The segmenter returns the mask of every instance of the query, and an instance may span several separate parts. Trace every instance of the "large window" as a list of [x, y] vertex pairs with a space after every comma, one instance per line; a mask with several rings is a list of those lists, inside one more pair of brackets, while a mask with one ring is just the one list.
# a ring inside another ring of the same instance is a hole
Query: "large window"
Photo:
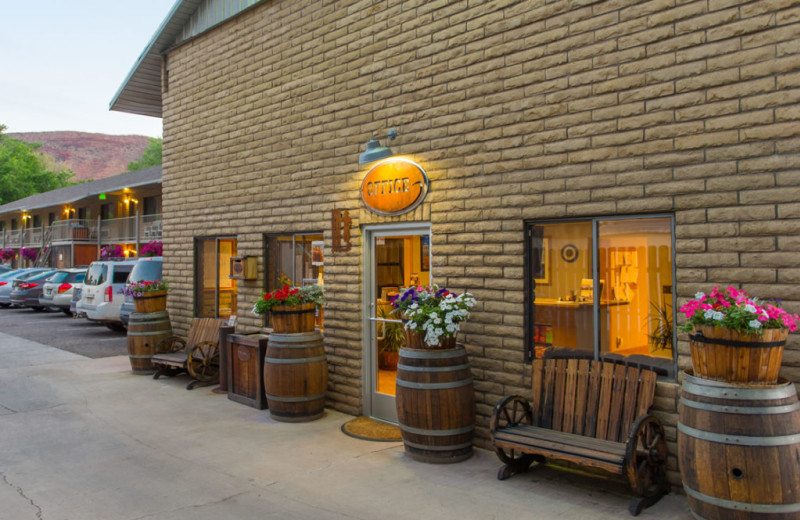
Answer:
[[227, 319], [237, 314], [237, 281], [230, 278], [230, 258], [237, 255], [237, 242], [235, 238], [205, 238], [196, 240], [195, 307], [195, 315], [199, 317], [207, 317]]
[[[265, 237], [265, 252], [266, 266], [265, 287], [266, 291], [272, 291], [286, 285], [294, 287], [317, 284], [323, 285], [324, 264], [323, 251], [323, 234], [303, 234], [269, 235]], [[317, 325], [321, 328], [323, 316], [319, 315]]]
[[528, 358], [561, 355], [605, 359], [632, 360], [657, 367], [661, 373], [672, 374], [674, 370], [673, 227], [671, 215], [646, 217], [614, 218], [565, 221], [529, 222], [527, 226], [528, 274], [529, 297], [526, 301], [528, 316]]

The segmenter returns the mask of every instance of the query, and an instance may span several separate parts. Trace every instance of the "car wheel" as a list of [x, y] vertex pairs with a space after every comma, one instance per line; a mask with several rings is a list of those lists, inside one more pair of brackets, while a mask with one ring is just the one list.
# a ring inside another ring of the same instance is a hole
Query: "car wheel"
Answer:
[[0, 303], [0, 307], [5, 308], [11, 307], [10, 306], [10, 304], [4, 303]]
[[124, 332], [127, 330], [124, 326], [124, 325], [120, 323], [113, 322], [111, 323], [107, 323], [105, 324], [107, 328], [113, 331], [118, 332]]
[[32, 309], [37, 312], [41, 312], [45, 310], [45, 307], [39, 306], [31, 306]]

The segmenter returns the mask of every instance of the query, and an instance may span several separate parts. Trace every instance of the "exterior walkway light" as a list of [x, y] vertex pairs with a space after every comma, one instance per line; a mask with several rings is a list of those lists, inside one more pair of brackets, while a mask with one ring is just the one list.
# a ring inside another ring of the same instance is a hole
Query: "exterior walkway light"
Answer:
[[388, 134], [384, 136], [372, 137], [366, 144], [366, 151], [360, 155], [359, 164], [364, 164], [387, 158], [394, 155], [390, 148], [381, 146], [381, 145], [378, 139], [387, 138], [391, 141], [397, 137], [397, 133], [396, 129], [390, 129]]

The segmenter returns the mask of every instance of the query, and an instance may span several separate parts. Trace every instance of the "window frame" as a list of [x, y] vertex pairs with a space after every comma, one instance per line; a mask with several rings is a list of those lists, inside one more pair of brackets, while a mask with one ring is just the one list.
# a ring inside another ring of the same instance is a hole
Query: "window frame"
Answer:
[[[229, 319], [231, 317], [226, 318], [220, 317], [220, 287], [219, 283], [220, 269], [219, 253], [221, 240], [232, 240], [238, 253], [238, 237], [234, 235], [221, 235], [217, 236], [202, 236], [194, 237], [193, 266], [193, 317], [211, 317], [222, 320]], [[215, 273], [214, 302], [214, 316], [209, 316], [201, 313], [201, 299], [200, 294], [201, 288], [199, 268], [203, 242], [214, 240], [214, 257]], [[238, 284], [233, 298], [237, 305], [236, 314], [230, 314], [238, 316]], [[232, 282], [236, 285], [236, 279]]]
[[[264, 273], [263, 292], [269, 292], [278, 289], [279, 287], [270, 288], [270, 281], [269, 276], [271, 259], [277, 252], [271, 250], [269, 246], [270, 239], [276, 239], [282, 237], [291, 237], [292, 241], [292, 277], [296, 287], [300, 287], [296, 283], [295, 276], [297, 269], [296, 261], [297, 255], [296, 246], [297, 248], [297, 237], [310, 236], [320, 236], [324, 242], [324, 231], [308, 231], [305, 232], [264, 233], [262, 237], [263, 243]], [[262, 322], [266, 328], [269, 326], [269, 312], [262, 316]], [[324, 277], [324, 257], [323, 259], [323, 279]]]
[[677, 330], [674, 325], [677, 307], [676, 274], [676, 254], [675, 215], [670, 213], [580, 217], [553, 219], [524, 219], [524, 278], [523, 283], [524, 297], [523, 301], [525, 307], [523, 320], [524, 334], [524, 362], [529, 365], [534, 358], [535, 294], [533, 284], [532, 250], [534, 241], [533, 228], [538, 225], [572, 223], [590, 223], [592, 231], [590, 248], [592, 254], [591, 273], [594, 284], [594, 294], [592, 310], [593, 350], [595, 360], [600, 360], [600, 338], [601, 334], [599, 286], [597, 282], [599, 275], [599, 223], [603, 221], [661, 219], [669, 219], [670, 229], [671, 264], [673, 285], [672, 293], [673, 323], [673, 342], [672, 355], [673, 373], [677, 374]]

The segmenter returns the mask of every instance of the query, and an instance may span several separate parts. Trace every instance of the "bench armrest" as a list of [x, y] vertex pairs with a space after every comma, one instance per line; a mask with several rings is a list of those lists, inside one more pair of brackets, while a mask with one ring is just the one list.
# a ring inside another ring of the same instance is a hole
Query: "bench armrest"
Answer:
[[511, 426], [516, 426], [521, 424], [528, 425], [532, 425], [532, 410], [530, 405], [524, 397], [517, 395], [513, 395], [502, 398], [496, 405], [493, 410], [489, 426], [492, 436], [498, 429]]
[[186, 347], [185, 339], [177, 336], [170, 336], [163, 339], [153, 346], [153, 355], [161, 353], [169, 353], [181, 351]]

